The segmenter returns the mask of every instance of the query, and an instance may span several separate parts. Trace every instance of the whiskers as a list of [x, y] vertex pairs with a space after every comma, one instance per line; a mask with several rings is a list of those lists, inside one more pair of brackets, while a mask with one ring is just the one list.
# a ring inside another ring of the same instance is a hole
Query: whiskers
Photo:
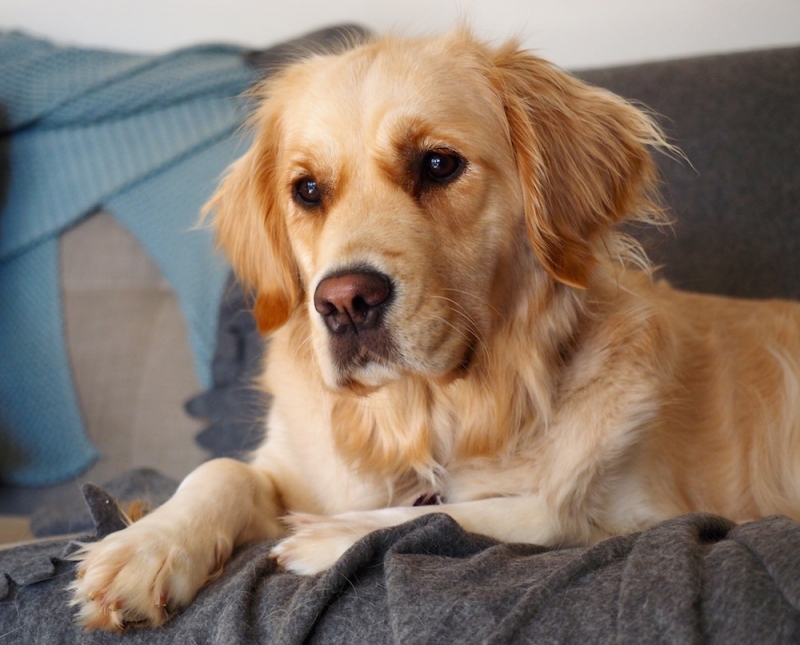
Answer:
[[[311, 346], [313, 341], [312, 335], [309, 332], [301, 342], [296, 345], [294, 355], [293, 357], [296, 361], [301, 351], [305, 350], [307, 346]], [[313, 356], [313, 351], [311, 353]]]
[[[478, 324], [469, 312], [462, 304], [451, 298], [435, 294], [432, 298], [445, 301], [451, 305], [451, 311], [462, 318], [466, 322], [466, 326], [463, 328], [451, 322], [442, 316], [435, 314], [430, 315], [428, 319], [438, 321], [448, 326], [465, 339], [470, 346], [474, 346], [481, 351], [486, 361], [490, 360], [490, 354], [488, 346], [482, 337]], [[472, 296], [480, 302], [495, 311], [498, 311], [479, 297], [464, 291], [453, 289], [446, 290]]]
[[[488, 301], [480, 296], [471, 292], [465, 290], [452, 288], [444, 288], [443, 291], [460, 294], [468, 297], [476, 301], [478, 305], [482, 306], [490, 310], [494, 313], [504, 322], [506, 321], [505, 316], [495, 307]], [[446, 299], [448, 300], [463, 310], [464, 309], [462, 305], [451, 299]], [[439, 296], [440, 298], [444, 298], [443, 296]]]

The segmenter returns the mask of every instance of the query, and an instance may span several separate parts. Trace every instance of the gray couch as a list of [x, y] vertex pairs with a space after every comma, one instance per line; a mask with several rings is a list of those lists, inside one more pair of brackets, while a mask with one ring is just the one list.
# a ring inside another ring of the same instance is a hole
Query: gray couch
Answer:
[[[738, 527], [721, 518], [697, 514], [675, 519], [641, 533], [614, 538], [590, 549], [546, 550], [534, 546], [504, 545], [463, 531], [446, 516], [436, 515], [367, 536], [328, 573], [307, 579], [278, 571], [267, 555], [270, 545], [256, 544], [238, 551], [222, 576], [203, 590], [194, 604], [158, 631], [132, 630], [123, 636], [82, 633], [73, 626], [64, 587], [73, 571], [64, 557], [74, 548], [66, 538], [0, 552], [0, 565], [7, 574], [0, 588], [0, 642], [135, 643], [452, 642], [476, 642], [787, 643], [800, 641], [800, 526], [784, 518], [770, 518]], [[664, 193], [677, 219], [673, 232], [641, 231], [651, 256], [663, 266], [662, 273], [680, 288], [745, 297], [800, 297], [800, 47], [579, 72], [581, 77], [642, 103], [655, 112], [671, 140], [685, 153], [687, 160], [659, 157], [665, 180]], [[223, 439], [231, 428], [243, 448], [252, 438], [230, 414], [248, 393], [243, 387], [259, 344], [253, 327], [241, 319], [243, 304], [233, 290], [223, 304], [212, 388], [189, 406], [193, 412], [213, 419], [202, 440], [213, 454], [232, 454], [238, 448]], [[183, 382], [141, 422], [159, 434], [165, 414], [175, 415], [174, 425], [186, 427], [172, 442], [189, 456], [172, 470], [159, 443], [125, 455], [115, 468], [154, 464], [175, 479], [205, 456], [190, 441], [198, 427], [176, 416], [193, 388], [188, 350], [178, 337], [179, 314], [173, 306], [178, 321], [158, 353], [183, 354], [184, 376], [163, 372], [170, 382]], [[120, 527], [116, 510], [99, 488], [86, 489], [92, 512], [89, 532], [101, 535]], [[174, 483], [140, 471], [133, 487], [120, 480], [114, 485], [132, 496], [149, 487], [164, 495]], [[168, 292], [156, 274], [147, 269], [150, 290]], [[147, 428], [123, 430], [140, 441]], [[31, 499], [6, 488], [6, 499]], [[145, 381], [160, 376], [145, 370], [140, 377]], [[117, 239], [105, 229], [102, 240]], [[77, 485], [67, 485], [74, 498]]]

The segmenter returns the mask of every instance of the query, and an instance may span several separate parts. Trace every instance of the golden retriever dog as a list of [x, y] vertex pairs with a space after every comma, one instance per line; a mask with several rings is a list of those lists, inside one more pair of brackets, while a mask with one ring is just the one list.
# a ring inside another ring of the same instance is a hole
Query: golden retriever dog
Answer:
[[662, 222], [651, 150], [667, 146], [652, 118], [615, 95], [577, 80], [512, 43], [492, 47], [462, 30], [438, 38], [383, 37], [334, 55], [317, 55], [288, 66], [259, 87], [254, 144], [230, 170], [209, 206], [219, 244], [255, 298], [254, 312], [261, 331], [271, 336], [262, 385], [274, 395], [265, 442], [246, 463], [223, 459], [208, 462], [189, 475], [171, 500], [129, 527], [83, 549], [73, 590], [80, 623], [90, 628], [117, 629], [128, 623], [157, 626], [190, 601], [240, 544], [256, 540], [280, 540], [272, 553], [286, 569], [306, 575], [325, 570], [364, 534], [431, 513], [446, 513], [467, 530], [502, 540], [552, 545], [586, 545], [692, 511], [707, 511], [742, 521], [780, 512], [800, 519], [800, 305], [776, 301], [752, 302], [682, 293], [653, 278], [641, 249], [619, 230], [628, 221]]

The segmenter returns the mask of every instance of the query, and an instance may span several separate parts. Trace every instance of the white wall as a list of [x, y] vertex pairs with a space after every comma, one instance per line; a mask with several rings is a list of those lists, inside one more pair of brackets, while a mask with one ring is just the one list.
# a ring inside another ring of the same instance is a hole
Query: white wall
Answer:
[[455, 24], [460, 17], [467, 17], [480, 35], [496, 41], [515, 34], [522, 37], [526, 45], [568, 69], [773, 46], [800, 44], [800, 0], [363, 0], [148, 0], [0, 0], [0, 29], [17, 28], [64, 43], [139, 51], [158, 52], [189, 44], [224, 41], [259, 47], [326, 25], [350, 21], [381, 31], [394, 27], [413, 33], [443, 30]]

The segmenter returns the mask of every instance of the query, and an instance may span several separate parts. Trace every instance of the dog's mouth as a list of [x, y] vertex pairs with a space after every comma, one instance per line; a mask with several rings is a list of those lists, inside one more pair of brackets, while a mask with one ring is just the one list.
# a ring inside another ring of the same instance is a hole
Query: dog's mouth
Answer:
[[369, 343], [369, 339], [352, 339], [351, 344], [343, 345], [341, 339], [329, 345], [335, 373], [335, 389], [346, 389], [359, 395], [364, 395], [373, 392], [405, 375], [416, 375], [430, 378], [441, 385], [446, 385], [466, 376], [470, 371], [475, 362], [480, 341], [476, 337], [472, 336], [455, 358], [443, 365], [426, 365], [403, 354], [391, 339], [382, 339], [377, 348]]
[[344, 322], [333, 329], [327, 325], [324, 335], [323, 363], [328, 364], [326, 382], [335, 389], [346, 389], [358, 393], [364, 393], [375, 390], [400, 377], [404, 369], [404, 355], [393, 336], [391, 326], [386, 323], [382, 313], [373, 324], [365, 325]]
[[318, 345], [327, 384], [334, 389], [346, 389], [357, 393], [373, 391], [407, 375], [421, 376], [445, 384], [466, 375], [474, 361], [479, 343], [476, 330], [470, 326], [464, 328], [461, 307], [456, 317], [441, 304], [453, 302], [451, 298], [427, 297], [405, 301], [398, 280], [366, 264], [359, 264], [344, 270], [330, 273], [321, 280], [315, 290], [313, 301], [314, 313], [323, 326], [324, 344]]
[[362, 358], [358, 362], [348, 369], [339, 370], [336, 379], [337, 389], [346, 389], [358, 395], [366, 395], [378, 390], [385, 385], [398, 379], [401, 373], [397, 367], [384, 361], [377, 361], [370, 358]]
[[335, 373], [336, 387], [357, 391], [364, 389], [373, 390], [398, 377], [401, 366], [400, 355], [388, 332], [375, 330], [368, 332], [354, 333], [328, 337], [328, 349]]
[[364, 331], [353, 331], [343, 334], [329, 335], [328, 344], [332, 359], [337, 368], [343, 372], [362, 370], [374, 364], [385, 367], [389, 366], [397, 361], [399, 357], [395, 344], [390, 335], [384, 328]]

